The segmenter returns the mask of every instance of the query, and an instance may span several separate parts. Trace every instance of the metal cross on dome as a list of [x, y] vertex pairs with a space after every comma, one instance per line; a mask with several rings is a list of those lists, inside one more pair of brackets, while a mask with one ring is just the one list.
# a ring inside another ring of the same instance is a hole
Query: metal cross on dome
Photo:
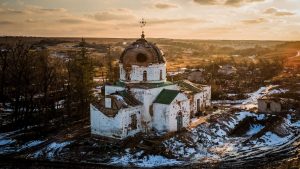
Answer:
[[144, 18], [142, 18], [139, 23], [140, 23], [140, 27], [142, 28], [146, 26], [146, 22]]
[[146, 26], [146, 22], [144, 18], [142, 18], [139, 23], [140, 23], [140, 27], [142, 28], [142, 33], [141, 38], [145, 39], [143, 38], [145, 38], [144, 31], [144, 27]]

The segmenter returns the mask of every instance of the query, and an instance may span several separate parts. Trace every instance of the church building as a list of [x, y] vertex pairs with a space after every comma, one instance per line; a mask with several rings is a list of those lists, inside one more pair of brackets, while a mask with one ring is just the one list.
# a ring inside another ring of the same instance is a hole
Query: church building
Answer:
[[91, 130], [92, 135], [107, 137], [118, 139], [123, 139], [141, 132], [147, 133], [153, 131], [158, 133], [180, 131], [181, 129], [189, 127], [191, 119], [198, 113], [203, 111], [206, 107], [210, 106], [211, 94], [211, 87], [203, 85], [199, 86], [186, 80], [175, 83], [167, 81], [166, 76], [166, 61], [163, 52], [154, 44], [145, 39], [144, 32], [141, 37], [127, 47], [120, 56], [119, 64], [120, 72], [120, 79], [112, 85], [104, 85], [104, 97], [96, 103], [91, 104], [90, 108]]

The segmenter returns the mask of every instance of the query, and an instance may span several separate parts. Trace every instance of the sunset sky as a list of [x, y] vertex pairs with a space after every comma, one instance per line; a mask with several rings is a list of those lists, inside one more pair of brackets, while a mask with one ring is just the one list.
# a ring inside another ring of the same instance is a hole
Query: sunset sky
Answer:
[[145, 30], [146, 37], [161, 38], [202, 39], [221, 39], [256, 40], [300, 40], [300, 0], [0, 0], [0, 35], [50, 36], [71, 37], [102, 37], [125, 38], [135, 38], [140, 36], [141, 29], [138, 23], [142, 17], [146, 19], [147, 23]]

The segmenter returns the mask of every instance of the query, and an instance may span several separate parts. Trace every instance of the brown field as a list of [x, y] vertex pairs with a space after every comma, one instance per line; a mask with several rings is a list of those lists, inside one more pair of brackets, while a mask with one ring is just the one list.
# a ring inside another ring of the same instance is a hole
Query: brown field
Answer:
[[[294, 57], [300, 49], [300, 42], [274, 41], [250, 41], [216, 40], [190, 40], [168, 39], [155, 39], [149, 38], [148, 40], [158, 45], [165, 54], [167, 61], [167, 67], [169, 71], [175, 71], [181, 68], [189, 67], [192, 68], [200, 68], [205, 65], [227, 61], [228, 62], [232, 62], [236, 64], [248, 62], [255, 62], [260, 59], [276, 60], [277, 57], [282, 57], [287, 58], [285, 63], [287, 67], [299, 67], [300, 63], [299, 57]], [[47, 49], [51, 52], [67, 52], [71, 50], [79, 50], [74, 47], [81, 41], [81, 38], [62, 38], [22, 37], [0, 37], [0, 44], [3, 43], [21, 41], [36, 43], [42, 40], [54, 40], [61, 41], [54, 45], [47, 45]], [[111, 46], [111, 54], [116, 63], [123, 49], [130, 43], [132, 43], [136, 39], [113, 38], [85, 38], [85, 41], [90, 44], [102, 45], [107, 46]], [[89, 49], [91, 57], [95, 58], [103, 65], [107, 64], [106, 52], [100, 52], [90, 47]], [[250, 52], [257, 50], [258, 51], [254, 58]], [[259, 52], [260, 48], [268, 51]]]

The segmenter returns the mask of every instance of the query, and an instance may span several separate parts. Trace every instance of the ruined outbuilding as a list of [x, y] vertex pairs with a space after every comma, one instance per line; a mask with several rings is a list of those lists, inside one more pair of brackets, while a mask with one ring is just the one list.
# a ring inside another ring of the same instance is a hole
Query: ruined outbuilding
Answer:
[[285, 109], [285, 102], [284, 100], [279, 98], [270, 97], [264, 96], [266, 97], [259, 98], [258, 101], [258, 112], [265, 113], [279, 113]]

